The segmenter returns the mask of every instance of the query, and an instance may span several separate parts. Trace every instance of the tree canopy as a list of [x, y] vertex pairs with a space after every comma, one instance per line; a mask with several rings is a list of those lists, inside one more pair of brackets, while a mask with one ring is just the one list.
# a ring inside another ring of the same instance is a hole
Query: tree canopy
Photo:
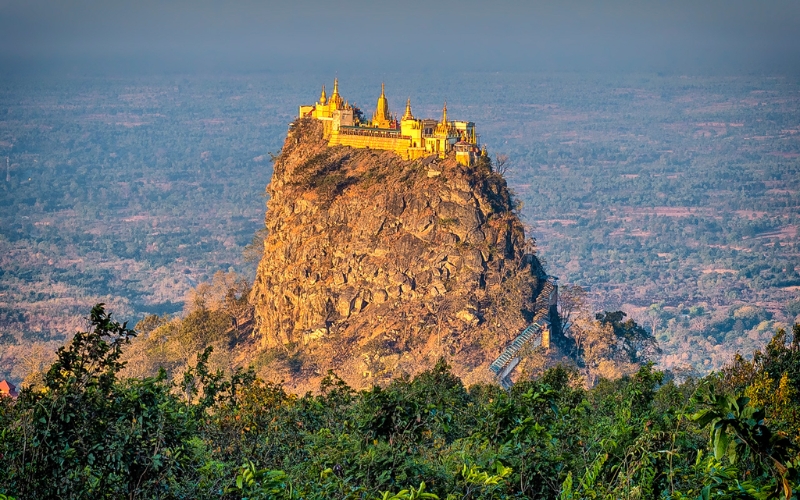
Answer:
[[[385, 386], [357, 392], [330, 372], [316, 394], [288, 394], [280, 384], [260, 380], [247, 370], [228, 374], [208, 368], [209, 349], [201, 352], [178, 384], [165, 377], [120, 378], [121, 352], [135, 333], [112, 319], [101, 304], [91, 310], [91, 330], [77, 334], [71, 343], [60, 350], [41, 387], [24, 387], [18, 399], [0, 398], [0, 452], [4, 465], [0, 493], [15, 498], [236, 498], [296, 499], [527, 498], [714, 498], [737, 499], [798, 498], [798, 389], [800, 324], [794, 327], [791, 343], [783, 330], [749, 362], [741, 357], [719, 374], [679, 382], [669, 373], [656, 371], [646, 362], [633, 373], [613, 381], [601, 378], [588, 390], [579, 371], [559, 365], [534, 380], [520, 381], [508, 392], [495, 385], [464, 386], [444, 360], [415, 377], [400, 377]], [[603, 313], [596, 322], [633, 345], [648, 339], [621, 314]], [[621, 346], [626, 355], [641, 353]]]

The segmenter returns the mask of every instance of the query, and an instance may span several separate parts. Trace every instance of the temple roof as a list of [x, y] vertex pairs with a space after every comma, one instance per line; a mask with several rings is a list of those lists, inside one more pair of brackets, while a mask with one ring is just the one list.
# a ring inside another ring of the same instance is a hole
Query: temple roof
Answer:
[[390, 116], [388, 104], [385, 94], [385, 86], [382, 82], [382, 88], [380, 97], [378, 99], [375, 113], [373, 117], [373, 121], [385, 120], [389, 120]]
[[402, 118], [402, 120], [408, 120], [413, 119], [413, 116], [411, 111], [410, 96], [407, 101], [405, 112]]
[[338, 88], [338, 78], [335, 78], [333, 92], [330, 98], [330, 105], [340, 110], [343, 106], [344, 101], [342, 97], [340, 96]]
[[0, 394], [5, 394], [13, 397], [17, 396], [16, 386], [6, 380], [2, 380], [0, 383]]
[[327, 96], [326, 94], [325, 85], [322, 85], [322, 89], [320, 98], [319, 102], [321, 105], [325, 105], [327, 102]]

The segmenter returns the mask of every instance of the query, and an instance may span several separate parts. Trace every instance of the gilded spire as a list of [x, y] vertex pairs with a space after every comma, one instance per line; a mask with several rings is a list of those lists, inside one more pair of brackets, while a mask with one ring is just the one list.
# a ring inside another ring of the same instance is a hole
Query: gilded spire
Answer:
[[443, 124], [447, 124], [447, 110], [446, 101], [444, 102], [443, 111], [442, 122]]
[[405, 112], [402, 118], [402, 120], [408, 120], [413, 119], [412, 110], [411, 112], [410, 96], [407, 101]]
[[330, 105], [333, 110], [342, 109], [344, 102], [343, 98], [339, 95], [338, 84], [338, 78], [335, 78], [333, 91], [330, 100]]
[[391, 119], [387, 100], [385, 94], [385, 86], [382, 82], [382, 88], [380, 97], [378, 99], [375, 113], [373, 117], [373, 125], [383, 128], [388, 128]]
[[325, 105], [327, 102], [327, 96], [326, 94], [325, 85], [322, 85], [322, 89], [321, 94], [319, 101], [321, 105]]

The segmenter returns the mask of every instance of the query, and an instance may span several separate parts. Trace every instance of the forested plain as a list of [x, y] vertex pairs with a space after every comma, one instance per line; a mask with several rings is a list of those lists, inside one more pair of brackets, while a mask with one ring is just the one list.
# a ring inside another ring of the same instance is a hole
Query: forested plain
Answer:
[[[342, 94], [370, 114], [383, 79], [394, 112], [411, 96], [415, 115], [438, 117], [446, 99], [451, 117], [474, 120], [491, 155], [506, 156], [505, 173], [549, 272], [588, 291], [593, 310], [624, 310], [655, 335], [664, 351], [658, 366], [702, 373], [722, 367], [738, 350], [746, 354], [767, 342], [777, 327], [789, 327], [800, 313], [797, 233], [800, 199], [800, 98], [797, 80], [761, 76], [711, 77], [647, 74], [476, 74], [339, 75]], [[0, 84], [0, 340], [0, 375], [20, 382], [28, 372], [46, 369], [56, 348], [85, 326], [85, 314], [95, 302], [106, 302], [119, 316], [139, 319], [150, 313], [180, 314], [186, 292], [221, 269], [252, 277], [253, 267], [242, 254], [263, 224], [264, 190], [271, 174], [270, 154], [277, 154], [298, 104], [314, 102], [323, 83], [330, 86], [333, 75], [263, 74], [228, 76], [93, 77], [72, 75], [42, 78], [5, 77]]]

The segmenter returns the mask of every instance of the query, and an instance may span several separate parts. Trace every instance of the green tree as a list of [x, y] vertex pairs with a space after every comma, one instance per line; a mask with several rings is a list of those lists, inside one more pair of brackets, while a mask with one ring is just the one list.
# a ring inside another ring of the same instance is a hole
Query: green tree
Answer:
[[118, 382], [116, 374], [124, 366], [120, 359], [122, 348], [136, 334], [124, 325], [114, 321], [100, 303], [91, 310], [91, 331], [77, 333], [69, 345], [59, 349], [56, 361], [47, 372], [43, 390], [23, 389], [11, 412], [12, 423], [0, 434], [0, 443], [5, 465], [4, 488], [23, 498], [107, 498], [159, 496], [179, 474], [184, 440], [193, 430], [184, 407], [171, 393], [163, 373], [158, 377]]
[[648, 361], [652, 361], [655, 355], [659, 354], [660, 350], [654, 337], [632, 319], [624, 320], [627, 315], [623, 311], [606, 312], [596, 314], [596, 318], [603, 325], [611, 325], [613, 329], [617, 342], [616, 349], [624, 354], [631, 363], [644, 363]]

